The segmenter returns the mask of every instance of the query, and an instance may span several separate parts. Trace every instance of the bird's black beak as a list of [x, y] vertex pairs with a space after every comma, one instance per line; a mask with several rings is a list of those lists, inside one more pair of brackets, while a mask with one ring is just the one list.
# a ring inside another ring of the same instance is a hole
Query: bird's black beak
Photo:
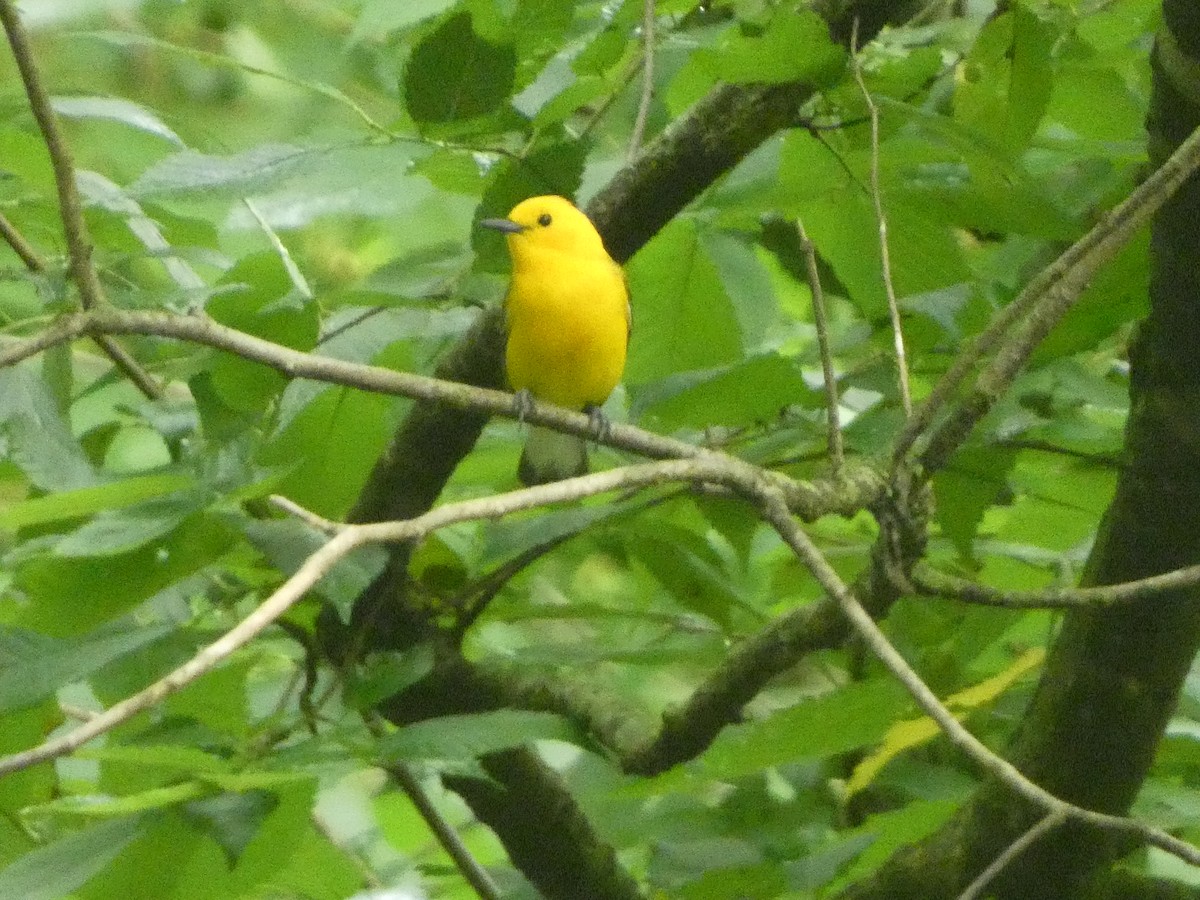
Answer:
[[479, 226], [507, 233], [519, 233], [525, 230], [525, 227], [509, 219], [503, 218], [488, 218], [480, 221]]

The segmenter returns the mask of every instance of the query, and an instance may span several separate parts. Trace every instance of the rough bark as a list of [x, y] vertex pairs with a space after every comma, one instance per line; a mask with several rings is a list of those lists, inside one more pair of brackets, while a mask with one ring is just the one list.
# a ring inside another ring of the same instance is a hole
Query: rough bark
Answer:
[[[1068, 613], [1050, 651], [1043, 674], [1008, 755], [1026, 775], [1060, 797], [1097, 811], [1126, 813], [1149, 770], [1158, 741], [1173, 710], [1186, 673], [1200, 645], [1200, 592], [1192, 589], [1126, 608]], [[1152, 225], [1151, 312], [1132, 347], [1131, 412], [1126, 434], [1126, 462], [1085, 572], [1085, 584], [1110, 584], [1200, 563], [1200, 353], [1200, 179], [1192, 177], [1161, 211]], [[874, 878], [845, 892], [851, 898], [952, 897], [1040, 815], [996, 783], [988, 783], [948, 826], [931, 839], [894, 857]], [[990, 889], [997, 898], [1063, 900], [1106, 895], [1110, 863], [1129, 847], [1107, 834], [1072, 824], [1052, 832], [1027, 851]], [[1164, 12], [1173, 40], [1160, 39], [1153, 58], [1154, 90], [1149, 121], [1151, 162], [1158, 165], [1200, 122], [1200, 111], [1172, 82], [1177, 52], [1187, 52], [1193, 64], [1200, 56], [1200, 10], [1185, 0], [1166, 0]]]

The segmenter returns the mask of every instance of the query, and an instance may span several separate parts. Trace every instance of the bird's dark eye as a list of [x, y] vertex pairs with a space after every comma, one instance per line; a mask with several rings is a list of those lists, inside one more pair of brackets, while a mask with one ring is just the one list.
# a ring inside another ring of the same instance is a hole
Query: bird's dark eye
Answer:
[[544, 227], [549, 226], [552, 221], [552, 216], [548, 213], [544, 213], [539, 216], [538, 220], [538, 224]]

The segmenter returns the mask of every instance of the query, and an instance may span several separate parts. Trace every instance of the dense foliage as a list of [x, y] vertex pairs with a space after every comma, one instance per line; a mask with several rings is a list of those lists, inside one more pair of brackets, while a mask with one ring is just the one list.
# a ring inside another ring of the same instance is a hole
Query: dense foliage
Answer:
[[[115, 307], [205, 317], [276, 344], [351, 362], [428, 375], [503, 293], [508, 263], [501, 238], [473, 227], [530, 194], [563, 193], [585, 206], [630, 167], [658, 165], [653, 143], [723, 86], [806, 85], [797, 115], [676, 210], [666, 188], [627, 200], [603, 228], [613, 247], [644, 222], [668, 221], [627, 261], [635, 321], [625, 382], [606, 407], [612, 420], [722, 450], [806, 481], [830, 476], [825, 391], [798, 220], [813, 243], [827, 307], [848, 465], [882, 467], [904, 422], [874, 199], [881, 198], [914, 398], [923, 398], [972, 335], [1145, 176], [1151, 44], [1161, 11], [1151, 0], [934, 3], [865, 34], [854, 64], [833, 3], [660, 0], [648, 64], [642, 3], [544, 0], [293, 0], [289, 2], [26, 0], [19, 8], [73, 160], [103, 291]], [[490, 600], [464, 635], [463, 657], [502, 683], [552, 685], [558, 704], [481, 703], [408, 718], [384, 703], [437, 666], [431, 642], [327, 660], [313, 635], [323, 608], [343, 619], [386, 563], [380, 547], [355, 552], [283, 618], [208, 674], [69, 756], [0, 777], [0, 898], [340, 898], [387, 885], [444, 898], [475, 896], [387, 765], [403, 764], [508, 896], [536, 896], [500, 841], [441, 780], [488, 782], [479, 758], [529, 741], [561, 777], [597, 835], [647, 897], [827, 897], [867, 880], [896, 849], [936, 832], [976, 791], [979, 776], [885, 668], [846, 634], [797, 654], [714, 736], [670, 766], [624, 766], [621, 758], [770, 624], [818, 605], [823, 589], [749, 504], [671, 485], [455, 524], [422, 540], [407, 561], [408, 593], [435, 610]], [[195, 655], [267, 598], [326, 539], [312, 524], [269, 505], [273, 493], [336, 522], [372, 503], [359, 493], [414, 400], [285, 374], [232, 352], [144, 333], [118, 339], [162, 392], [145, 393], [88, 338], [58, 345], [0, 370], [0, 753], [19, 752], [129, 696]], [[1010, 590], [1076, 585], [1117, 481], [1130, 386], [1126, 344], [1147, 306], [1148, 238], [1143, 229], [1113, 257], [944, 469], [935, 474], [924, 567]], [[1003, 751], [1023, 713], [1062, 613], [905, 595], [886, 612], [885, 633], [922, 677], [988, 746]], [[0, 210], [36, 251], [37, 266], [0, 245], [0, 353], [78, 307], [50, 158], [11, 57], [1, 53]], [[1196, 835], [1196, 686], [1190, 680], [1133, 811], [1165, 829]], [[441, 504], [514, 490], [521, 426], [495, 417], [440, 493]], [[864, 509], [807, 524], [806, 531], [847, 583], [868, 570], [880, 523]], [[1200, 885], [1200, 873], [1159, 850], [1137, 850], [1124, 865]], [[630, 144], [652, 68], [642, 159]], [[593, 735], [569, 709], [600, 710], [611, 730]], [[633, 458], [604, 446], [591, 454], [602, 470]], [[879, 115], [878, 154], [856, 67]]]

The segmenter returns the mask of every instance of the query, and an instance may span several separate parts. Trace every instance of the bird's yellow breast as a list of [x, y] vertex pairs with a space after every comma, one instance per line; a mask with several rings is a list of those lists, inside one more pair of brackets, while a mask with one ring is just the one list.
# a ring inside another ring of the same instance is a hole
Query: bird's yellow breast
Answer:
[[512, 281], [506, 301], [507, 330], [506, 363], [509, 383], [514, 390], [528, 389], [535, 398], [576, 410], [603, 403], [621, 378], [625, 362], [629, 327], [627, 290], [621, 269], [607, 257], [581, 257], [553, 248], [527, 248], [519, 260], [515, 260]]

